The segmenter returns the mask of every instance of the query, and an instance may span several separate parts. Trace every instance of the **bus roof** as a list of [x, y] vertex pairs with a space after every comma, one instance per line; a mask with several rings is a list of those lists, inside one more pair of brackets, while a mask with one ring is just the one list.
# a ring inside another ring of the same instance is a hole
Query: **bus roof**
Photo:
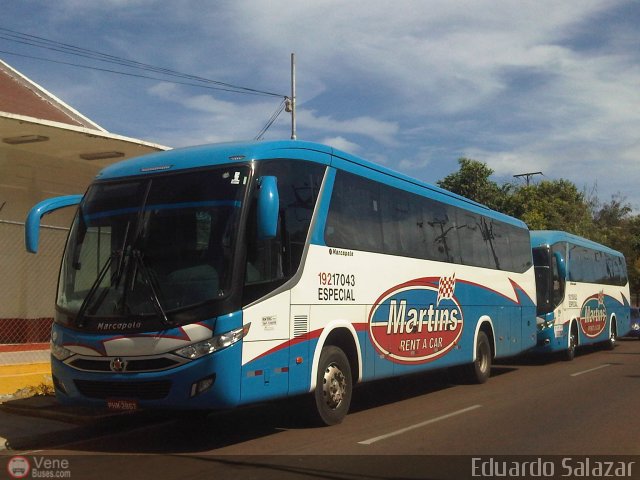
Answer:
[[530, 233], [532, 247], [549, 246], [559, 242], [566, 242], [618, 256], [623, 257], [622, 253], [604, 245], [567, 232], [554, 230], [532, 230]]
[[[113, 180], [119, 178], [233, 163], [244, 161], [256, 161], [277, 158], [287, 158], [311, 161], [349, 171], [359, 167], [381, 174], [385, 177], [386, 183], [404, 189], [409, 185], [430, 191], [437, 197], [447, 197], [449, 203], [454, 203], [523, 228], [527, 228], [524, 222], [495, 211], [484, 205], [446, 190], [326, 145], [298, 140], [281, 140], [279, 141], [259, 141], [213, 144], [182, 148], [145, 155], [113, 164], [105, 168], [96, 176], [96, 180]], [[357, 172], [363, 173], [361, 168]]]

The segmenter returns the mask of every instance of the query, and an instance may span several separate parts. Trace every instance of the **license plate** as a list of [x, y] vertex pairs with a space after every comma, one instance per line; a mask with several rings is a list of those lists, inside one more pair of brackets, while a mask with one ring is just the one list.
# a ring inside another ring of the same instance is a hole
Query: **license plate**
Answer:
[[109, 410], [122, 411], [136, 411], [138, 408], [138, 404], [136, 400], [122, 399], [107, 399], [107, 407]]

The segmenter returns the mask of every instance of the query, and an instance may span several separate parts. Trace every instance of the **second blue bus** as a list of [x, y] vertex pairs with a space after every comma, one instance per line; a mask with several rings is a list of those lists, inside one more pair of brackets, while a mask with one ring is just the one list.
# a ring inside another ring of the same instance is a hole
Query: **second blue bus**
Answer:
[[568, 360], [573, 360], [578, 346], [601, 343], [613, 349], [619, 336], [624, 336], [629, 330], [630, 305], [629, 300], [629, 286], [625, 259], [622, 253], [587, 239], [561, 231], [531, 231], [531, 239], [535, 266], [537, 289], [538, 340], [537, 351], [542, 352], [558, 352]]

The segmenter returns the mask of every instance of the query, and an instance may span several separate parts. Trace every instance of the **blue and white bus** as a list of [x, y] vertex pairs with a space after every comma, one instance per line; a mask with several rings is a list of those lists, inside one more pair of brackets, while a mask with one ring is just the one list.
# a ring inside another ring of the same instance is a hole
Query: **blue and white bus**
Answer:
[[479, 384], [488, 378], [493, 358], [515, 355], [536, 345], [535, 279], [527, 225], [479, 204], [327, 146], [297, 141], [204, 146], [163, 152], [117, 163], [102, 170], [84, 195], [45, 200], [32, 209], [26, 225], [27, 249], [36, 252], [40, 216], [63, 206], [79, 204], [62, 261], [51, 342], [53, 380], [60, 403], [125, 408], [217, 409], [310, 392], [315, 416], [327, 425], [340, 422], [348, 411], [354, 383], [450, 366]]
[[613, 350], [618, 336], [624, 336], [629, 330], [630, 305], [629, 300], [629, 286], [625, 259], [622, 253], [592, 241], [561, 231], [531, 231], [531, 238], [537, 287], [538, 352], [560, 352], [568, 361], [574, 358], [577, 347], [601, 342]]

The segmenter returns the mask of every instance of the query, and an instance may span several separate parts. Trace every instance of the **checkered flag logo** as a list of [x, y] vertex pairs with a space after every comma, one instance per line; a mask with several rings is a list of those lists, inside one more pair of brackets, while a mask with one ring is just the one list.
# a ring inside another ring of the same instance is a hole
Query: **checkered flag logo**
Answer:
[[456, 280], [455, 282], [455, 272], [451, 277], [441, 277], [439, 281], [438, 292], [436, 306], [438, 306], [441, 300], [448, 299], [452, 300], [454, 296]]

